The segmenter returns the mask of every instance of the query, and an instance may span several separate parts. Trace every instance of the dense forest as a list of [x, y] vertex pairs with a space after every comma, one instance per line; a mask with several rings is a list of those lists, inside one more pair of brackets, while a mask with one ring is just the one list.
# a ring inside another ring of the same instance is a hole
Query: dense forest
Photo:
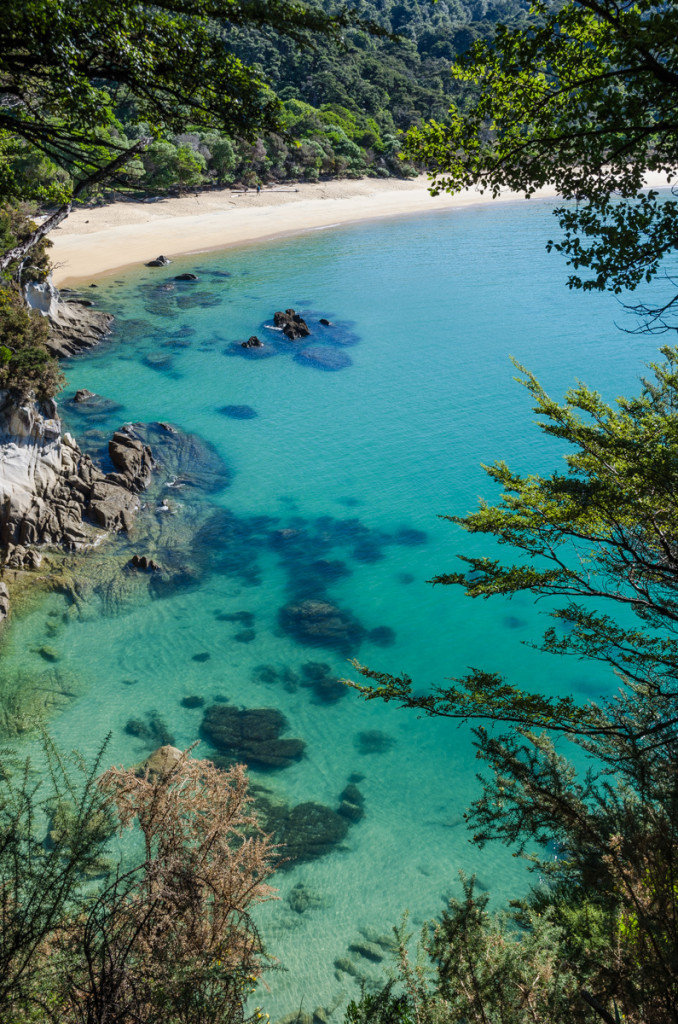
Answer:
[[[454, 97], [458, 102], [464, 91], [452, 78], [449, 65], [478, 38], [491, 38], [498, 21], [517, 26], [527, 23], [529, 16], [526, 0], [442, 0], [434, 5], [425, 0], [361, 0], [355, 7], [355, 17], [367, 27], [347, 27], [339, 44], [308, 34], [302, 45], [269, 27], [230, 25], [220, 33], [228, 49], [266, 81], [283, 105], [281, 131], [260, 133], [254, 140], [191, 125], [189, 114], [185, 128], [178, 133], [165, 132], [128, 166], [120, 188], [158, 193], [195, 187], [241, 185], [250, 187], [271, 182], [315, 181], [333, 177], [409, 177], [418, 172], [413, 162], [401, 158], [402, 133], [433, 118], [443, 119]], [[45, 187], [54, 182], [70, 185], [69, 172], [29, 145], [16, 158], [20, 174]], [[121, 141], [136, 142], [147, 131], [131, 93], [123, 91], [113, 99], [117, 123], [113, 129]], [[340, 4], [326, 0], [324, 7], [329, 15], [338, 14]]]

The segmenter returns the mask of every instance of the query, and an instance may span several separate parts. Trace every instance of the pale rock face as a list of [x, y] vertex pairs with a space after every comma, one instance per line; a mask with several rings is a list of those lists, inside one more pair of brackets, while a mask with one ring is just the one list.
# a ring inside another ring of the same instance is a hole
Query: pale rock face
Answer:
[[51, 319], [58, 320], [59, 316], [59, 292], [52, 283], [51, 274], [44, 283], [30, 282], [23, 288], [27, 305], [32, 309]]
[[62, 434], [56, 404], [50, 400], [41, 402], [27, 397], [19, 403], [7, 390], [0, 390], [0, 546], [5, 556], [5, 565], [14, 568], [38, 567], [41, 557], [34, 545], [54, 545], [74, 549], [94, 543], [102, 537], [93, 524], [107, 531], [128, 530], [139, 504], [138, 492], [148, 485], [153, 465], [150, 449], [129, 432], [118, 432], [110, 443], [117, 472], [105, 476], [80, 449], [70, 434]]
[[50, 275], [43, 283], [28, 283], [24, 288], [24, 294], [27, 305], [49, 319], [50, 327], [50, 338], [47, 344], [52, 354], [61, 357], [71, 355], [97, 345], [109, 331], [113, 318], [110, 314], [90, 308], [90, 304], [77, 297], [65, 301], [53, 284]]

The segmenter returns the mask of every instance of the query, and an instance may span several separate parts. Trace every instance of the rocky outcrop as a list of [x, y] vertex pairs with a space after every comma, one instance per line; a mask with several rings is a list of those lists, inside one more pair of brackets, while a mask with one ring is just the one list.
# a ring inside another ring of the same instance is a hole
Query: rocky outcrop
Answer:
[[283, 334], [291, 341], [310, 336], [310, 330], [308, 326], [301, 316], [296, 313], [294, 309], [290, 308], [283, 312], [278, 310], [274, 314], [274, 326], [281, 329]]
[[113, 319], [111, 314], [94, 309], [90, 300], [83, 299], [65, 289], [61, 294], [49, 278], [43, 283], [29, 283], [25, 288], [25, 297], [27, 305], [49, 319], [50, 335], [47, 346], [52, 355], [59, 357], [70, 356], [95, 346], [109, 333]]
[[91, 523], [108, 531], [128, 530], [139, 504], [138, 493], [149, 483], [152, 460], [150, 449], [140, 440], [122, 431], [113, 436], [111, 456], [118, 472], [105, 475], [80, 448], [69, 433], [62, 434], [55, 402], [26, 399], [19, 402], [8, 391], [0, 391], [0, 545], [5, 564], [13, 568], [31, 568], [39, 565], [40, 555], [35, 545], [49, 545], [77, 549], [96, 542], [99, 538]]

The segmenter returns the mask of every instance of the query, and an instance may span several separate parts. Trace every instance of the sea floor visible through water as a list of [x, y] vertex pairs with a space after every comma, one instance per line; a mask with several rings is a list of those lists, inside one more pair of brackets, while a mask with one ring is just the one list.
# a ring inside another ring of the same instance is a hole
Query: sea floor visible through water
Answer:
[[[65, 425], [95, 455], [120, 424], [160, 421], [194, 436], [178, 477], [163, 461], [136, 533], [106, 545], [112, 561], [146, 553], [175, 572], [166, 586], [88, 588], [74, 616], [56, 593], [14, 623], [3, 641], [3, 678], [45, 670], [45, 651], [73, 676], [75, 697], [49, 723], [56, 744], [92, 756], [110, 730], [109, 761], [135, 764], [168, 735], [181, 748], [200, 740], [196, 757], [213, 750], [201, 723], [207, 708], [278, 708], [288, 723], [282, 736], [304, 740], [304, 756], [282, 767], [251, 769], [252, 780], [291, 807], [313, 802], [337, 812], [347, 785], [359, 789], [363, 818], [326, 816], [328, 852], [275, 874], [279, 897], [256, 913], [264, 939], [281, 966], [255, 996], [272, 1019], [300, 1008], [330, 1007], [339, 1022], [347, 999], [357, 997], [360, 974], [376, 986], [389, 968], [350, 947], [390, 931], [408, 910], [408, 929], [416, 930], [461, 892], [458, 872], [475, 873], [496, 907], [525, 891], [529, 879], [524, 862], [500, 847], [474, 848], [462, 816], [479, 790], [470, 728], [370, 702], [332, 680], [355, 674], [350, 657], [377, 669], [411, 676], [418, 688], [440, 686], [472, 665], [503, 672], [513, 684], [588, 698], [614, 689], [615, 678], [598, 667], [541, 654], [530, 647], [548, 624], [547, 609], [527, 596], [474, 603], [453, 587], [432, 587], [426, 580], [458, 567], [457, 553], [492, 550], [440, 516], [470, 512], [480, 496], [498, 497], [480, 465], [502, 458], [519, 471], [546, 471], [562, 465], [563, 447], [542, 435], [508, 356], [535, 372], [549, 392], [560, 397], [578, 377], [597, 387], [606, 399], [635, 392], [644, 363], [656, 356], [651, 341], [617, 329], [624, 316], [613, 297], [568, 292], [564, 262], [543, 248], [555, 229], [549, 202], [514, 203], [344, 227], [262, 245], [181, 258], [167, 268], [138, 268], [101, 281], [87, 295], [117, 316], [116, 329], [103, 346], [65, 366], [69, 384], [60, 401]], [[293, 307], [313, 330], [310, 339], [290, 343], [270, 328], [274, 311]], [[320, 641], [307, 624], [308, 601], [327, 602], [340, 610], [333, 626], [321, 617]], [[72, 394], [83, 386], [111, 401], [73, 405]], [[233, 345], [255, 334], [265, 341], [264, 357]], [[175, 282], [179, 273], [196, 274], [196, 282]], [[201, 698], [203, 706], [185, 707], [188, 697]]]

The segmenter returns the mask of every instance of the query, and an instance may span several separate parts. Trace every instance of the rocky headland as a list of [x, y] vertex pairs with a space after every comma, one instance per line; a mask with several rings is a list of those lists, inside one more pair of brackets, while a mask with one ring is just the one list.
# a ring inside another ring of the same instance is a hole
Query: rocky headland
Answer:
[[[149, 485], [154, 462], [150, 448], [127, 426], [113, 434], [106, 453], [114, 469], [106, 474], [79, 446], [71, 434], [63, 430], [56, 403], [52, 398], [38, 399], [34, 394], [8, 389], [0, 390], [0, 557], [5, 578], [0, 586], [0, 620], [9, 612], [9, 593], [6, 580], [16, 579], [17, 573], [8, 573], [4, 570], [38, 570], [45, 548], [75, 551], [98, 545], [107, 533], [128, 531], [140, 504], [139, 493]], [[90, 308], [85, 302], [64, 302], [50, 281], [27, 286], [27, 303], [50, 321], [49, 347], [52, 355], [69, 355], [98, 343], [109, 329], [113, 317]], [[97, 398], [86, 395], [85, 401]]]
[[128, 530], [139, 505], [139, 494], [150, 482], [153, 463], [150, 448], [124, 429], [115, 433], [107, 447], [115, 472], [103, 473], [80, 448], [69, 432], [63, 432], [55, 401], [39, 401], [32, 397], [19, 398], [6, 391], [0, 391], [0, 543], [5, 567], [17, 569], [39, 567], [42, 558], [41, 549], [47, 546], [77, 549], [96, 544], [102, 539], [102, 532]]

